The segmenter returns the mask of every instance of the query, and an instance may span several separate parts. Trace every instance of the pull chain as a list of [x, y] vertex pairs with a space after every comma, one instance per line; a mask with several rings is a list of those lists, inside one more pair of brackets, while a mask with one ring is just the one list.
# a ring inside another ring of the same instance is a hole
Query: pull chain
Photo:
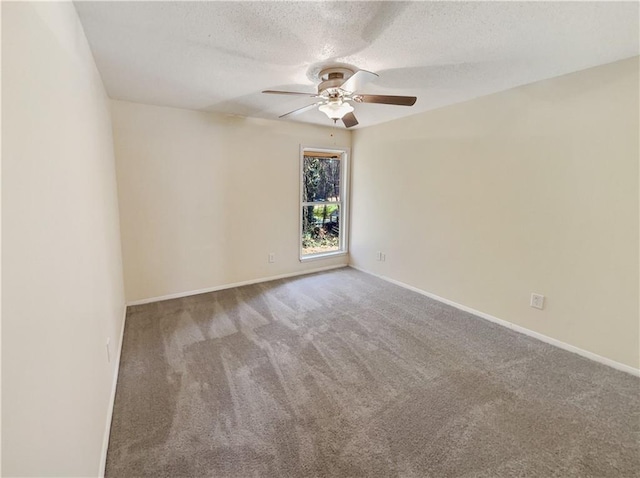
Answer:
[[337, 141], [334, 133], [336, 132], [337, 128], [337, 119], [333, 119], [334, 123], [333, 128], [330, 135], [333, 139], [333, 144], [335, 147], [337, 143], [335, 142]]

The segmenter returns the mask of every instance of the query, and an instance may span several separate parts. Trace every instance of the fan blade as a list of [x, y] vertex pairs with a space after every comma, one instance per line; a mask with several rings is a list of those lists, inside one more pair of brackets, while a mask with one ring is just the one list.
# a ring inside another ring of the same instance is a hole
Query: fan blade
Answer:
[[378, 76], [377, 74], [364, 70], [360, 70], [355, 73], [343, 83], [340, 87], [343, 90], [350, 92], [355, 92], [362, 88], [366, 84], [376, 79]]
[[355, 116], [351, 111], [350, 113], [348, 113], [342, 117], [342, 120], [346, 128], [349, 128], [354, 126], [358, 124], [358, 122]]
[[321, 102], [317, 102], [319, 103], [316, 103], [299, 108], [279, 116], [279, 118], [283, 118], [289, 116], [297, 115], [309, 110], [321, 104]]
[[373, 103], [393, 105], [412, 106], [416, 103], [417, 97], [403, 96], [375, 95], [357, 95], [354, 99], [355, 101], [363, 103]]
[[261, 93], [271, 94], [290, 95], [294, 95], [312, 97], [318, 97], [318, 95], [314, 93], [291, 92], [289, 91], [269, 90], [265, 90]]

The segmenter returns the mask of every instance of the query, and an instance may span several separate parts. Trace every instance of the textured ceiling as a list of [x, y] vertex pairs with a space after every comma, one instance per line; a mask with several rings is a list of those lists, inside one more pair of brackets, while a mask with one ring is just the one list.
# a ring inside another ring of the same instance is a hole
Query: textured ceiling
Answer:
[[[145, 103], [258, 117], [271, 118], [313, 102], [306, 98], [260, 94], [262, 89], [286, 89], [315, 92], [314, 76], [322, 65], [346, 63], [381, 75], [360, 92], [419, 96], [415, 107], [364, 104], [354, 105], [361, 126], [367, 126], [582, 69], [638, 55], [639, 6], [637, 2], [520, 2], [185, 2], [79, 2], [75, 4], [109, 95], [113, 98]], [[286, 120], [331, 125], [330, 121], [323, 113], [313, 110]]]

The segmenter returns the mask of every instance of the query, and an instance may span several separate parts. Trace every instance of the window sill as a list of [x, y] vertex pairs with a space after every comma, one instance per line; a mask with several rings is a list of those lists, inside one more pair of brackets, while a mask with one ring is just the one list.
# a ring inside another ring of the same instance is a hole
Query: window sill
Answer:
[[349, 251], [336, 251], [332, 252], [322, 253], [310, 255], [300, 257], [300, 262], [305, 262], [318, 260], [330, 258], [334, 257], [347, 255]]

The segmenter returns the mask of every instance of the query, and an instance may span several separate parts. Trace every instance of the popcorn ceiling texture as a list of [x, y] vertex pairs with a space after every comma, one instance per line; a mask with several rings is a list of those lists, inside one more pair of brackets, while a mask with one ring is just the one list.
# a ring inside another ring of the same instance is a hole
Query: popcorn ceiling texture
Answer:
[[[238, 115], [271, 118], [307, 104], [308, 99], [262, 95], [261, 89], [293, 89], [314, 92], [314, 76], [320, 66], [340, 62], [379, 73], [381, 77], [362, 92], [419, 96], [414, 108], [364, 104], [355, 105], [360, 124], [365, 126], [432, 109], [525, 84], [638, 55], [638, 2], [255, 2], [76, 2], [75, 4], [109, 95], [114, 99], [199, 110], [203, 109]], [[289, 119], [330, 125], [323, 113], [313, 110]]]
[[107, 464], [107, 477], [446, 477], [640, 477], [640, 406], [639, 379], [499, 326], [351, 268], [132, 307], [128, 311]]

